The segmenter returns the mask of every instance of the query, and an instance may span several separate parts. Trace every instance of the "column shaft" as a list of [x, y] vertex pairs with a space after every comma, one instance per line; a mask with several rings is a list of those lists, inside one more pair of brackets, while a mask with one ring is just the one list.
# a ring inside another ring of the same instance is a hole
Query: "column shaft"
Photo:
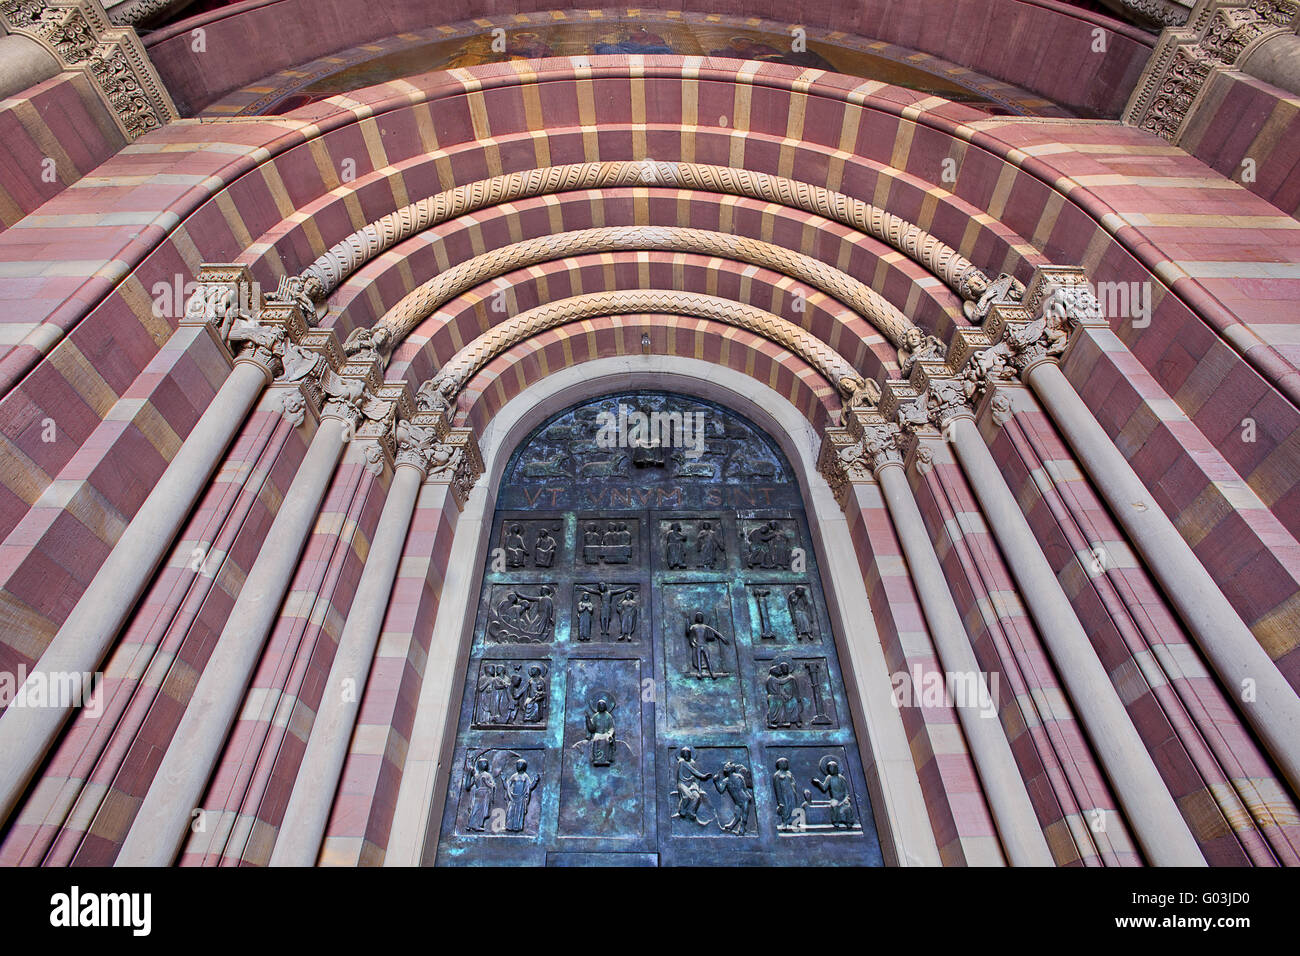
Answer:
[[1031, 369], [1028, 380], [1187, 627], [1232, 697], [1241, 702], [1243, 687], [1254, 686], [1255, 699], [1240, 708], [1278, 764], [1294, 792], [1300, 795], [1300, 699], [1262, 647], [1190, 547], [1056, 364], [1044, 361]]
[[190, 822], [237, 715], [251, 677], [276, 618], [344, 448], [347, 435], [345, 423], [335, 417], [323, 418], [246, 579], [118, 856], [115, 865], [164, 866], [172, 863], [185, 838]]
[[[269, 380], [265, 368], [251, 362], [238, 362], [180, 448], [39, 660], [38, 669], [45, 674], [96, 672], [119, 633], [228, 447]], [[60, 731], [72, 708], [9, 708], [0, 719], [0, 822], [7, 818]]]
[[1016, 580], [1022, 596], [1058, 670], [1148, 860], [1155, 865], [1205, 866], [1205, 859], [1090, 642], [1083, 627], [976, 426], [969, 417], [956, 419], [951, 428], [956, 454]]
[[[982, 688], [984, 680], [959, 613], [902, 466], [889, 463], [876, 473], [944, 669], [950, 672], [976, 675]], [[977, 702], [961, 702], [957, 711], [1010, 863], [1019, 866], [1051, 866], [1055, 864], [999, 718], [980, 713]]]
[[[271, 866], [310, 866], [316, 863], [360, 707], [360, 696], [367, 679], [385, 616], [405, 541], [423, 479], [421, 469], [408, 463], [397, 465], [336, 653], [270, 860]], [[341, 690], [344, 680], [353, 680], [355, 692], [347, 700]]]

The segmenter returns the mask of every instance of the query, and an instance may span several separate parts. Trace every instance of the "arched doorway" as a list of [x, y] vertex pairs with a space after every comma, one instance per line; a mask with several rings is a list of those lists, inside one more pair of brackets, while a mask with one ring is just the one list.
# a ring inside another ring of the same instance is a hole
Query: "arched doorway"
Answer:
[[437, 863], [629, 864], [826, 862], [880, 864], [881, 854], [841, 670], [798, 483], [788, 462], [771, 438], [743, 417], [707, 400], [664, 392], [624, 391], [569, 407], [534, 429], [507, 462], [498, 492], [463, 689], [437, 853]]

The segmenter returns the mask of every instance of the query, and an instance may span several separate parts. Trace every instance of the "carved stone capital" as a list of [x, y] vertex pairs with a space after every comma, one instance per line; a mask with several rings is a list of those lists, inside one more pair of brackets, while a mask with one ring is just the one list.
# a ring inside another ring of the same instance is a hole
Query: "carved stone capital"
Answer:
[[885, 384], [885, 396], [882, 400], [881, 411], [887, 420], [896, 423], [905, 438], [918, 430], [932, 426], [942, 429], [959, 417], [974, 417], [964, 381], [953, 376], [946, 366], [936, 364], [918, 369], [908, 381], [889, 380]]
[[4, 32], [22, 35], [36, 41], [49, 51], [64, 70], [81, 72], [86, 75], [124, 136], [130, 141], [179, 117], [178, 113], [134, 30], [112, 25], [99, 0], [0, 0], [0, 25]]
[[459, 509], [463, 508], [473, 488], [485, 468], [479, 447], [471, 428], [454, 428], [449, 430], [444, 439], [436, 445], [427, 469], [426, 484], [448, 484]]
[[847, 427], [827, 427], [824, 432], [818, 462], [818, 470], [827, 482], [841, 507], [847, 506], [852, 485], [872, 481], [872, 467], [864, 457], [861, 440], [855, 437]]
[[1295, 29], [1300, 3], [1295, 0], [1199, 0], [1184, 26], [1165, 29], [1125, 109], [1124, 122], [1154, 133], [1172, 143], [1178, 144], [1212, 74], [1238, 68], [1255, 48], [1270, 38]]

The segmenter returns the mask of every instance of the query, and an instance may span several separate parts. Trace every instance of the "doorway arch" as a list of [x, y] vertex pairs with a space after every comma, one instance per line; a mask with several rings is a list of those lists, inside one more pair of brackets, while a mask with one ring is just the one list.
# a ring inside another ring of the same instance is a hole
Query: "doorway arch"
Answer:
[[459, 516], [400, 790], [385, 865], [433, 864], [436, 856], [439, 831], [455, 760], [456, 717], [473, 639], [477, 602], [488, 557], [495, 496], [513, 451], [546, 419], [575, 404], [614, 391], [652, 389], [669, 391], [714, 402], [749, 419], [770, 437], [788, 461], [806, 509], [811, 544], [822, 573], [829, 624], [845, 678], [846, 703], [851, 717], [885, 864], [932, 865], [940, 859], [899, 711], [892, 704], [890, 674], [876, 629], [846, 519], [816, 467], [820, 437], [814, 425], [781, 394], [744, 373], [700, 360], [654, 355], [604, 358], [560, 369], [517, 393], [483, 427], [480, 440], [486, 471]]

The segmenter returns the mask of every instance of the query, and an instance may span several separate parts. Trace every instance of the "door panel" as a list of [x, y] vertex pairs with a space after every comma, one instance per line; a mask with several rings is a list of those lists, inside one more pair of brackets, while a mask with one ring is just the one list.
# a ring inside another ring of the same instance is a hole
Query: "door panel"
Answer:
[[879, 848], [834, 640], [799, 493], [788, 464], [770, 439], [741, 416], [695, 398], [637, 391], [584, 403], [541, 425], [513, 456], [502, 480], [465, 682], [438, 852], [438, 864], [657, 865], [685, 864], [880, 863]]

